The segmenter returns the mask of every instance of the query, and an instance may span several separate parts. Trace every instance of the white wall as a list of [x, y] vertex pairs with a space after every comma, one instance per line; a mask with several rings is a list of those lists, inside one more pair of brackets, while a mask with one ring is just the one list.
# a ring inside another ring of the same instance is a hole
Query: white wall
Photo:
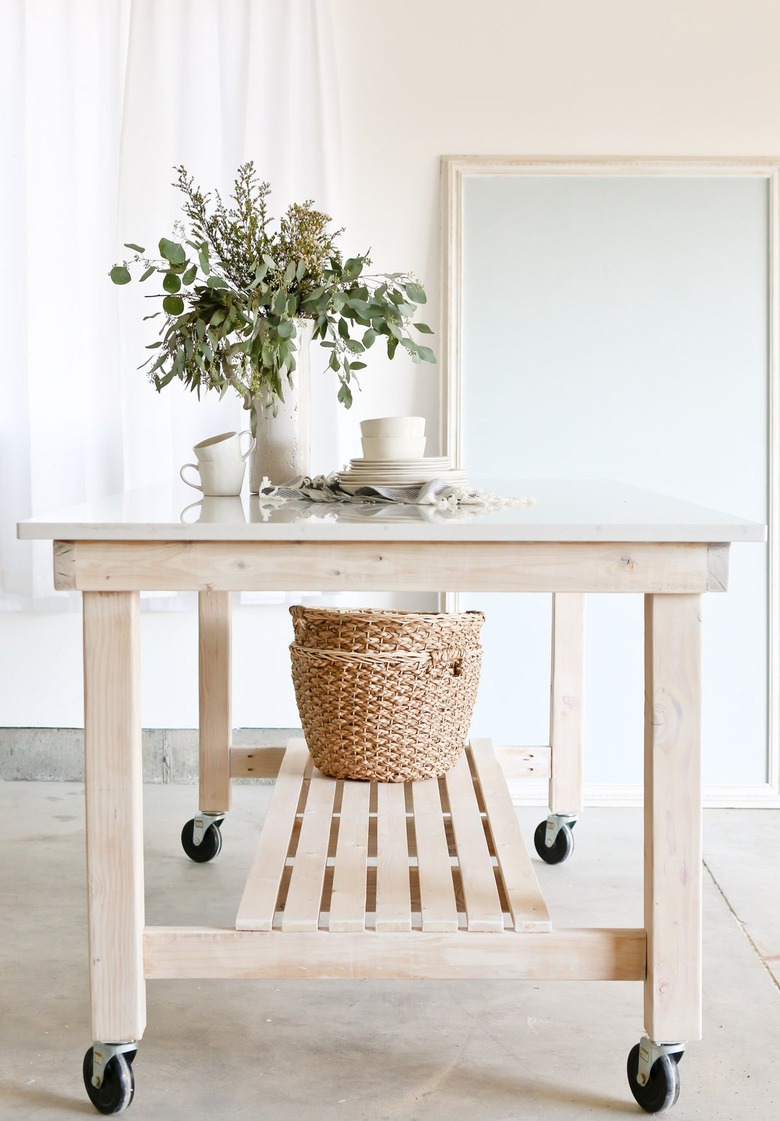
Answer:
[[[437, 325], [440, 258], [439, 157], [445, 153], [632, 154], [678, 155], [769, 154], [780, 152], [780, 69], [777, 65], [780, 7], [771, 0], [628, 0], [544, 0], [396, 0], [392, 6], [360, 0], [335, 0], [331, 7], [334, 30], [334, 68], [339, 72], [344, 157], [342, 169], [343, 202], [335, 218], [348, 229], [344, 247], [371, 248], [377, 270], [412, 268], [425, 280], [431, 298], [428, 319]], [[5, 665], [0, 680], [0, 725], [69, 725], [80, 721], [80, 702], [74, 686], [81, 649], [76, 616], [34, 617], [0, 615], [0, 647]], [[143, 624], [157, 636], [146, 645], [143, 718], [146, 725], [191, 725], [196, 721], [195, 685], [183, 667], [191, 664], [192, 618], [173, 613]], [[360, 416], [407, 410], [426, 414], [435, 428], [439, 385], [435, 369], [377, 361], [364, 374], [364, 393], [341, 427], [348, 446]], [[237, 645], [236, 662], [265, 674], [275, 657], [270, 646], [259, 649], [255, 632], [265, 625], [265, 608], [247, 608], [247, 622], [236, 620]], [[235, 706], [236, 723], [295, 724], [294, 713], [281, 702], [262, 713], [248, 703]]]

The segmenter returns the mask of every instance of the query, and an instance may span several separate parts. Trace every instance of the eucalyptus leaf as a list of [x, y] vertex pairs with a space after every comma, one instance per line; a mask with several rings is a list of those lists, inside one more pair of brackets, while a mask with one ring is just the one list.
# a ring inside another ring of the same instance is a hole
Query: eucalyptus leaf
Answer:
[[124, 246], [140, 254], [145, 254], [145, 248], [133, 243], [124, 243]]
[[435, 354], [432, 349], [426, 346], [418, 345], [417, 349], [420, 359], [425, 362], [436, 363], [436, 359]]
[[412, 324], [416, 330], [421, 333], [426, 334], [433, 334], [432, 328], [425, 323], [419, 322]]
[[159, 250], [162, 257], [173, 265], [182, 265], [186, 260], [186, 253], [184, 248], [181, 244], [162, 237], [159, 243]]
[[427, 296], [422, 286], [414, 282], [410, 282], [405, 285], [405, 291], [410, 300], [418, 305], [427, 303]]
[[113, 283], [117, 285], [129, 284], [132, 278], [128, 269], [123, 266], [114, 266], [111, 270], [109, 275]]
[[[175, 316], [180, 315], [184, 308], [184, 304], [182, 298], [176, 295], [167, 295], [162, 302], [163, 309], [167, 314]], [[176, 356], [177, 360], [181, 356], [182, 352], [178, 351]]]
[[223, 278], [217, 275], [209, 275], [206, 282], [208, 288], [213, 289], [227, 289], [229, 286]]
[[181, 287], [181, 280], [179, 276], [172, 272], [168, 272], [164, 277], [163, 282], [163, 287], [166, 292], [174, 294], [180, 291]]
[[143, 283], [145, 281], [154, 274], [158, 270], [153, 266], [149, 266], [144, 272], [139, 279], [139, 282]]

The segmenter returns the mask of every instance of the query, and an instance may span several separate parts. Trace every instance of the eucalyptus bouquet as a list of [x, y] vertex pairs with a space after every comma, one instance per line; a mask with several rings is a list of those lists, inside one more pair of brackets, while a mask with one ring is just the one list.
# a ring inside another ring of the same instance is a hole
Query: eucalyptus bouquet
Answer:
[[315, 209], [311, 200], [291, 205], [276, 226], [268, 212], [269, 183], [259, 181], [251, 160], [238, 168], [230, 201], [225, 203], [218, 192], [204, 194], [183, 166], [177, 167], [175, 185], [182, 192], [184, 221], [174, 223], [174, 237], [159, 240], [159, 257], [150, 257], [141, 245], [125, 243], [134, 256], [113, 266], [109, 275], [116, 285], [128, 284], [137, 270], [141, 284], [153, 278], [163, 289], [150, 297], [162, 305], [143, 319], [163, 318], [158, 340], [147, 347], [154, 352], [144, 364], [158, 392], [177, 377], [194, 391], [238, 392], [248, 409], [257, 401], [276, 412], [295, 368], [299, 321], [313, 320], [313, 338], [330, 353], [327, 365], [339, 379], [338, 399], [349, 409], [365, 352], [381, 338], [391, 360], [400, 345], [415, 362], [435, 362], [435, 353], [412, 336], [433, 334], [428, 324], [413, 321], [426, 296], [423, 286], [409, 273], [368, 275], [369, 254], [358, 254], [344, 260], [336, 242], [344, 230], [330, 231], [331, 217]]

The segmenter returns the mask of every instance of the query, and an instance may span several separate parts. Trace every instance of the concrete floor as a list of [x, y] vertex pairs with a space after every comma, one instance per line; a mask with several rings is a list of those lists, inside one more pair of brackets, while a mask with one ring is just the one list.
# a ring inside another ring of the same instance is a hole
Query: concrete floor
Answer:
[[[640, 983], [157, 982], [148, 985], [148, 1027], [135, 1064], [136, 1098], [127, 1117], [142, 1121], [190, 1121], [198, 1117], [261, 1121], [521, 1121], [644, 1116], [631, 1099], [624, 1072], [626, 1055], [643, 1030]], [[75, 783], [0, 783], [0, 830], [4, 853], [0, 871], [0, 1118], [27, 1121], [97, 1117], [83, 1090], [80, 1068], [88, 1037], [82, 787]], [[690, 1048], [681, 1067], [682, 1093], [673, 1118], [736, 1121], [780, 1116], [780, 892], [778, 888], [780, 812], [712, 810], [705, 814], [704, 936], [705, 952], [704, 1040]], [[270, 787], [238, 785], [222, 853], [212, 864], [195, 866], [182, 855], [177, 834], [196, 808], [196, 790], [188, 785], [146, 787], [147, 915], [149, 923], [232, 923]], [[536, 863], [555, 923], [641, 926], [641, 814], [635, 810], [588, 810], [577, 827], [575, 853], [567, 864], [552, 868]], [[527, 838], [542, 814], [525, 808], [519, 812]]]

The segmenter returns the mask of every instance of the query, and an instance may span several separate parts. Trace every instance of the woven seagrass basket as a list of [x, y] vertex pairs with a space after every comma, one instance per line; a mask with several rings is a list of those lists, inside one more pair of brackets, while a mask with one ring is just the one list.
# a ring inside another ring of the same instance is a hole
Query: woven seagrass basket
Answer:
[[482, 649], [478, 641], [485, 614], [473, 611], [462, 613], [429, 613], [343, 609], [291, 607], [295, 640], [290, 647], [293, 682], [304, 735], [316, 768], [335, 778], [388, 782], [402, 782], [441, 776], [456, 763], [464, 748], [479, 683]]

